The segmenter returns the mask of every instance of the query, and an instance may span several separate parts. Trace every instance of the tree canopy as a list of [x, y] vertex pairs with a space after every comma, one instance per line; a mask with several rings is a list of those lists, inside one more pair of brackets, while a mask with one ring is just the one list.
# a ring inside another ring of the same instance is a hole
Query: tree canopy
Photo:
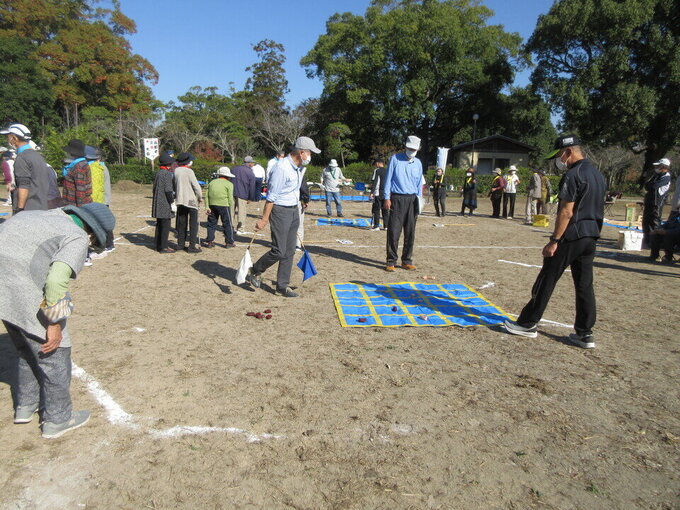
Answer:
[[645, 169], [649, 170], [652, 164], [680, 142], [680, 3], [676, 0], [558, 0], [547, 14], [540, 16], [536, 29], [527, 44], [527, 49], [535, 55], [537, 65], [531, 81], [563, 118], [562, 127], [566, 130], [575, 130], [588, 142], [603, 146], [620, 145], [636, 152], [645, 152]]

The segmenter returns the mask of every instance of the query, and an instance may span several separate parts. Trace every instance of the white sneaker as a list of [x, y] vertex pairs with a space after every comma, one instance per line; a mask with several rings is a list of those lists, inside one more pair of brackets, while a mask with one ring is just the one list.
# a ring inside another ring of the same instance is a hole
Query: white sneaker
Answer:
[[100, 259], [105, 258], [108, 254], [109, 253], [105, 251], [101, 251], [103, 252], [97, 253], [95, 252], [91, 253], [90, 258], [91, 259]]
[[379, 227], [374, 227], [376, 228], [372, 228], [369, 230], [374, 231], [379, 231], [382, 229]]
[[90, 257], [87, 257], [85, 263], [84, 261], [84, 266], [88, 267], [93, 265], [92, 261]]

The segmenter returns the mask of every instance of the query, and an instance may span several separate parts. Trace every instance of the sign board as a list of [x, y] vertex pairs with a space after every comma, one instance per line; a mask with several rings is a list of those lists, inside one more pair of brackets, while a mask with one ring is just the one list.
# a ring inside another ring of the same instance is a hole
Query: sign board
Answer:
[[438, 148], [437, 157], [437, 168], [441, 168], [445, 173], [449, 148], [440, 147]]
[[153, 160], [159, 156], [159, 138], [143, 138], [145, 158]]

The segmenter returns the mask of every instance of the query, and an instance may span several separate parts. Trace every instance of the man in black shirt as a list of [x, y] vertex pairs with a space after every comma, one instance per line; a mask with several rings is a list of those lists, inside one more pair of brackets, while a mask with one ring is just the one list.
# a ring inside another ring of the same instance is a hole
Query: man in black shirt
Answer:
[[559, 171], [566, 171], [559, 185], [559, 207], [554, 230], [549, 242], [543, 249], [544, 264], [532, 288], [532, 296], [515, 322], [505, 321], [504, 327], [508, 333], [534, 338], [538, 335], [536, 324], [540, 321], [557, 282], [567, 267], [571, 268], [576, 297], [576, 314], [574, 326], [576, 333], [569, 336], [569, 342], [583, 348], [595, 348], [592, 330], [596, 320], [596, 303], [593, 285], [593, 262], [597, 240], [600, 236], [604, 215], [604, 200], [606, 189], [606, 182], [603, 176], [583, 154], [579, 138], [574, 135], [560, 136], [555, 143], [554, 150], [546, 159], [553, 159]]
[[380, 218], [382, 212], [383, 230], [387, 228], [387, 222], [390, 211], [384, 208], [384, 200], [382, 199], [384, 190], [386, 169], [383, 161], [379, 159], [374, 161], [375, 168], [372, 176], [371, 193], [371, 199], [373, 200], [372, 211], [372, 222], [373, 224], [371, 230], [376, 231], [380, 230]]

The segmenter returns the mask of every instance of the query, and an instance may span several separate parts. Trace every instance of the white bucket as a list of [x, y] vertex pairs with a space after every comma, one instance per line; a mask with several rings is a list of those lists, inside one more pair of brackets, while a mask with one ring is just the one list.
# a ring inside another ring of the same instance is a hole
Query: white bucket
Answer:
[[642, 243], [643, 233], [635, 231], [619, 231], [619, 235], [618, 242], [619, 248], [624, 251], [642, 251]]

